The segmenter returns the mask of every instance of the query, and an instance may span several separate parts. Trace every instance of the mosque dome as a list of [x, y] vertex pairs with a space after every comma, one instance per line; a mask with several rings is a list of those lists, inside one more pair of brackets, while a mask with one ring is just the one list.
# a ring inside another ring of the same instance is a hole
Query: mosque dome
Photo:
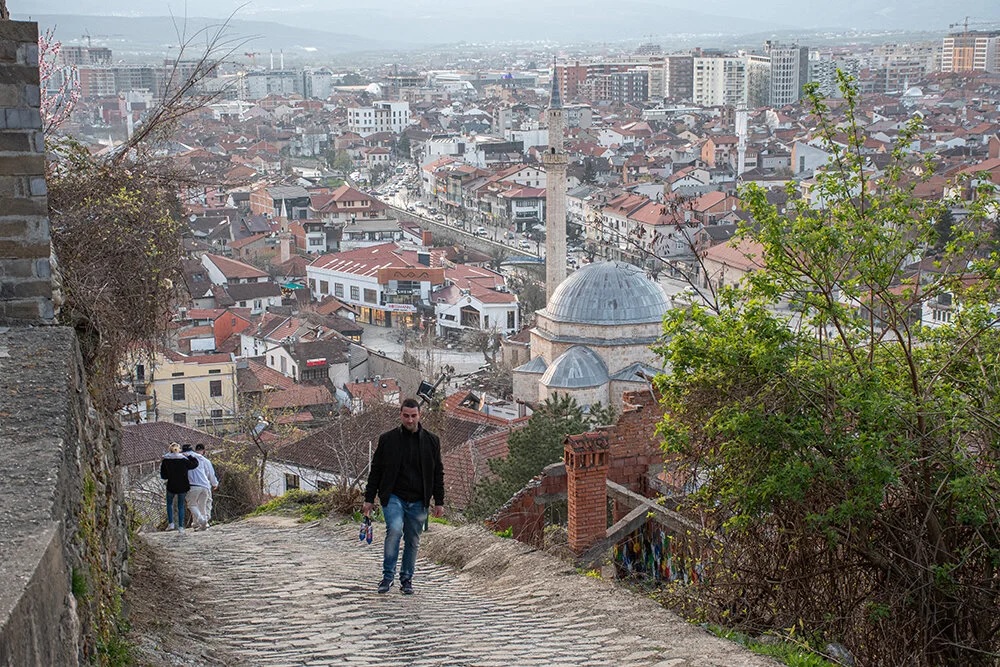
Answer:
[[556, 288], [544, 311], [548, 318], [557, 322], [610, 325], [661, 323], [664, 313], [670, 308], [662, 289], [647, 277], [642, 269], [624, 262], [600, 262], [585, 265], [573, 273]]
[[577, 389], [593, 387], [603, 385], [609, 382], [609, 373], [603, 360], [591, 349], [580, 345], [575, 345], [557, 358], [548, 367], [540, 380], [541, 384], [553, 389]]

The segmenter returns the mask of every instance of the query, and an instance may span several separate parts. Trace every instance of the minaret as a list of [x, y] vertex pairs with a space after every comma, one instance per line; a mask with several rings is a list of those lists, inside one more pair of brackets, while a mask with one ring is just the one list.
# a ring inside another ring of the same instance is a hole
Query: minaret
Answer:
[[563, 148], [564, 119], [554, 61], [553, 66], [550, 106], [547, 113], [548, 127], [548, 147], [542, 159], [546, 172], [546, 295], [547, 302], [551, 298], [556, 288], [566, 277], [566, 189], [567, 157]]
[[736, 174], [738, 181], [745, 170], [746, 142], [748, 115], [746, 105], [741, 104], [737, 107], [735, 119], [735, 127], [738, 140], [737, 148], [738, 152], [738, 157], [737, 170]]

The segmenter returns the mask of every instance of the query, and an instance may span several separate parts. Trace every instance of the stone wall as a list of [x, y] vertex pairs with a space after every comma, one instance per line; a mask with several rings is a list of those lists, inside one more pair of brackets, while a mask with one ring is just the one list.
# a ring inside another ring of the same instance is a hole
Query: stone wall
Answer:
[[44, 161], [44, 141], [40, 113], [37, 24], [30, 22], [0, 21], [0, 323], [51, 323], [54, 318], [51, 277], [49, 232]]
[[118, 438], [116, 421], [103, 421], [91, 404], [76, 336], [73, 329], [51, 326], [55, 319], [43, 139], [40, 114], [37, 24], [28, 22], [0, 21], [0, 564], [0, 667], [71, 666], [90, 661], [116, 637], [128, 544], [125, 510], [113, 444]]
[[0, 576], [0, 662], [4, 667], [27, 665], [75, 665], [93, 652], [99, 640], [93, 630], [104, 623], [100, 617], [111, 612], [104, 605], [118, 594], [127, 554], [124, 505], [111, 443], [114, 436], [90, 405], [81, 358], [73, 330], [62, 327], [9, 327], [0, 334], [0, 561], [4, 563]]

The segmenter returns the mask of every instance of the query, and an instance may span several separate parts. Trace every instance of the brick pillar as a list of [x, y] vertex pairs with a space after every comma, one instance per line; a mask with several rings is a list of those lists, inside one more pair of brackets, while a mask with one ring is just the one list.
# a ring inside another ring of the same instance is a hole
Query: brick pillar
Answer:
[[51, 323], [54, 319], [50, 257], [51, 251], [45, 171], [44, 141], [40, 115], [40, 96], [38, 58], [38, 30], [35, 22], [0, 21], [0, 324], [23, 323]]
[[594, 433], [566, 437], [564, 444], [564, 457], [567, 479], [568, 527], [568, 543], [571, 550], [578, 554], [605, 537], [607, 529], [607, 499], [606, 483], [609, 461], [609, 442], [603, 434]]

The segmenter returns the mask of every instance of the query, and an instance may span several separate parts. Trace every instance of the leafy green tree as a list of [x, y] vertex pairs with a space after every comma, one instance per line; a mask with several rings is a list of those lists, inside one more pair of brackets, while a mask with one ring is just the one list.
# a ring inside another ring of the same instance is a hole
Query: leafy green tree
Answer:
[[353, 160], [346, 151], [333, 149], [327, 152], [327, 161], [331, 168], [346, 174], [353, 169]]
[[371, 186], [376, 187], [386, 181], [393, 170], [393, 167], [387, 163], [378, 163], [371, 168], [370, 175]]
[[493, 459], [488, 462], [495, 477], [477, 484], [472, 501], [466, 511], [469, 516], [480, 519], [490, 516], [505, 503], [533, 477], [539, 474], [545, 466], [560, 461], [563, 454], [563, 441], [566, 436], [586, 432], [589, 428], [589, 423], [581, 408], [572, 397], [557, 394], [542, 403], [532, 415], [525, 427], [512, 433], [509, 438], [509, 453], [505, 459]]
[[411, 142], [410, 137], [404, 134], [400, 136], [395, 145], [395, 150], [398, 156], [407, 160], [411, 159]]
[[544, 287], [537, 281], [524, 274], [518, 273], [511, 275], [508, 279], [508, 284], [513, 292], [517, 295], [522, 315], [522, 321], [533, 318], [535, 311], [545, 307], [546, 301]]
[[945, 247], [952, 237], [952, 232], [954, 224], [954, 216], [949, 208], [944, 208], [937, 219], [935, 226], [937, 237], [935, 243], [935, 248], [939, 250]]
[[[910, 273], [905, 266], [933, 247], [944, 209], [958, 202], [927, 202], [914, 197], [914, 170], [929, 178], [931, 167], [906, 149], [919, 127], [907, 126], [886, 170], [873, 175], [860, 151], [864, 138], [854, 114], [858, 94], [844, 79], [846, 114], [837, 120], [814, 93], [809, 97], [832, 158], [806, 198], [792, 201], [782, 216], [756, 186], [741, 192], [754, 221], [740, 230], [740, 237], [755, 242], [766, 267], [720, 293], [716, 312], [698, 305], [670, 311], [665, 318], [666, 343], [656, 349], [671, 370], [655, 380], [666, 407], [661, 429], [670, 463], [695, 491], [685, 500], [689, 510], [700, 513], [723, 538], [705, 552], [702, 585], [671, 600], [691, 614], [757, 632], [796, 626], [812, 636], [844, 643], [860, 664], [993, 665], [1000, 653], [996, 612], [1000, 605], [1000, 479], [998, 475], [1000, 391], [1000, 331], [996, 305], [1000, 291], [1000, 259], [995, 253], [982, 260], [991, 193], [980, 187], [964, 205], [970, 216], [953, 226], [949, 243], [940, 249], [938, 272]], [[949, 326], [923, 327], [914, 312], [945, 294], [956, 296]], [[801, 320], [792, 325], [776, 306], [787, 298], [802, 304]], [[846, 148], [833, 141], [834, 134], [849, 137]]]

